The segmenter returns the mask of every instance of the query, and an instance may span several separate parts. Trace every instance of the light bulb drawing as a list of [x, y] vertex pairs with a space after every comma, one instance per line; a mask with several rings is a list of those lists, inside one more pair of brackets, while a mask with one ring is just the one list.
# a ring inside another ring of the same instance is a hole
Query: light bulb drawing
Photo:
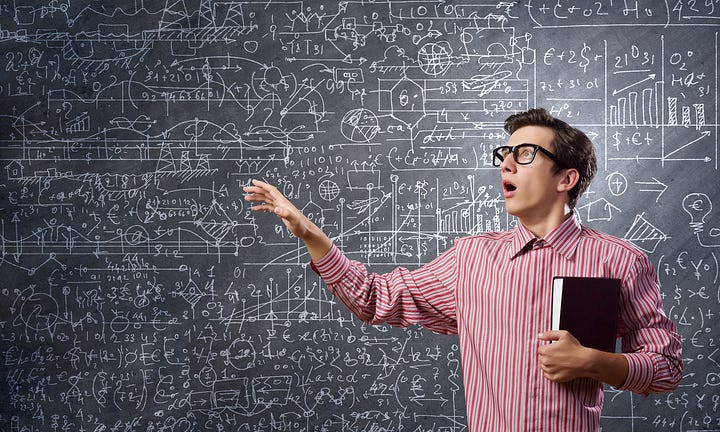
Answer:
[[682, 206], [683, 210], [690, 215], [690, 220], [689, 224], [697, 238], [700, 245], [704, 247], [720, 247], [720, 228], [714, 227], [706, 231], [705, 226], [709, 215], [712, 211], [712, 202], [706, 193], [690, 193], [683, 199]]

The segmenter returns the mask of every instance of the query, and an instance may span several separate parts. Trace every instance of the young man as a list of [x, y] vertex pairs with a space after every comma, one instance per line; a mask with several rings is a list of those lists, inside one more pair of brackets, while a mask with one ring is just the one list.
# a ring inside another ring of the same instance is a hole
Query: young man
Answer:
[[[507, 232], [489, 233], [458, 239], [453, 247], [414, 272], [400, 267], [385, 275], [369, 274], [364, 265], [346, 258], [327, 236], [273, 187], [257, 180], [245, 188], [246, 200], [259, 203], [253, 210], [275, 212], [293, 234], [305, 242], [314, 267], [337, 298], [362, 320], [372, 324], [383, 322], [399, 326], [418, 324], [440, 333], [458, 333], [461, 347], [468, 424], [471, 431], [496, 430], [521, 431], [597, 431], [603, 402], [603, 383], [643, 394], [675, 390], [682, 376], [681, 343], [675, 327], [663, 312], [657, 276], [647, 256], [627, 242], [581, 225], [572, 211], [579, 196], [587, 189], [597, 169], [593, 145], [585, 134], [539, 108], [508, 117], [504, 125], [510, 140], [493, 152], [494, 164], [500, 167], [506, 210], [520, 221], [517, 227]], [[584, 347], [567, 331], [550, 331], [551, 282], [554, 276], [588, 276], [617, 278], [623, 280], [618, 333], [622, 338], [622, 353], [609, 353]]]

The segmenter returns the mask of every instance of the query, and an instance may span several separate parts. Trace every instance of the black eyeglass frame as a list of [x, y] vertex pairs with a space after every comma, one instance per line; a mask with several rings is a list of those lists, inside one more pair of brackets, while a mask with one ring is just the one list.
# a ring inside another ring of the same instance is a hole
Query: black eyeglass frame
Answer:
[[[501, 151], [507, 149], [509, 155], [511, 152], [515, 161], [518, 165], [527, 165], [532, 163], [537, 155], [537, 151], [539, 150], [560, 167], [564, 168], [565, 166], [554, 154], [539, 145], [530, 143], [521, 143], [514, 146], [500, 146], [492, 150], [493, 160], [493, 166], [499, 167], [504, 158]], [[528, 147], [528, 146], [533, 148], [532, 158], [527, 162], [522, 162], [518, 161], [518, 152], [521, 147]]]

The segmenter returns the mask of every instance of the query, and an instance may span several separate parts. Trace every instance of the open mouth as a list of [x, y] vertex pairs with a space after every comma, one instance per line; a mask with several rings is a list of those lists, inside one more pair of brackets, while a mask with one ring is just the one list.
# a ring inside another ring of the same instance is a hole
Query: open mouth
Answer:
[[516, 186], [508, 181], [503, 181], [503, 189], [506, 191], [511, 192], [516, 190], [517, 188]]

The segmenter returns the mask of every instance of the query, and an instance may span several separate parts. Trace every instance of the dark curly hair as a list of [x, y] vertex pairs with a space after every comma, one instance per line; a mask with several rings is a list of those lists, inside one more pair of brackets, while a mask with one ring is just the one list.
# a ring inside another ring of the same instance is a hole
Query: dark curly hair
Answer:
[[586, 134], [563, 121], [554, 117], [546, 110], [542, 108], [536, 108], [509, 116], [505, 121], [504, 130], [510, 134], [525, 126], [541, 126], [551, 128], [554, 132], [555, 138], [552, 144], [552, 151], [563, 166], [556, 166], [555, 173], [567, 168], [575, 168], [579, 174], [579, 179], [574, 188], [569, 191], [569, 207], [574, 208], [580, 196], [587, 190], [597, 171], [597, 164], [594, 146]]

